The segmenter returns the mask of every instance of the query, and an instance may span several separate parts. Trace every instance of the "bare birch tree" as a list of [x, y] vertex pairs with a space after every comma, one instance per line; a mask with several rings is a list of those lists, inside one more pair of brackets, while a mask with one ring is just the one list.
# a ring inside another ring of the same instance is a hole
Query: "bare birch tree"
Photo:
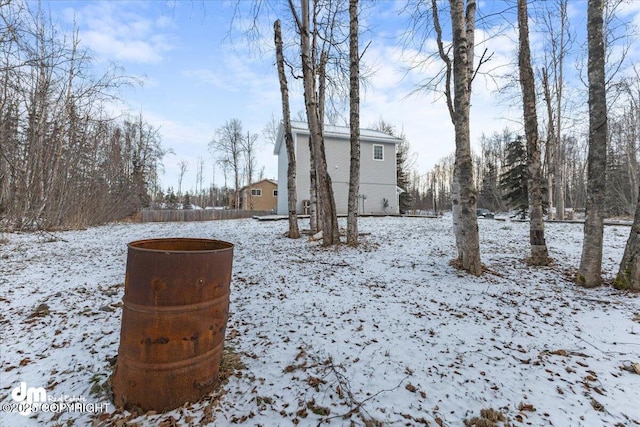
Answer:
[[248, 188], [248, 204], [249, 210], [253, 210], [253, 197], [250, 186], [253, 182], [256, 166], [256, 154], [258, 135], [256, 134], [252, 134], [248, 131], [246, 136], [241, 143], [241, 147], [245, 163], [245, 176]]
[[280, 19], [274, 22], [274, 39], [276, 50], [276, 60], [280, 85], [282, 105], [283, 122], [283, 135], [286, 147], [287, 157], [287, 186], [288, 206], [287, 205], [289, 225], [288, 237], [295, 239], [300, 237], [298, 224], [297, 209], [296, 167], [296, 156], [294, 143], [291, 129], [290, 108], [288, 86], [285, 69]]
[[242, 124], [239, 119], [232, 119], [227, 121], [224, 125], [216, 130], [216, 138], [209, 143], [209, 148], [212, 154], [224, 169], [230, 169], [233, 175], [234, 189], [234, 208], [239, 210], [240, 200], [240, 192], [239, 194], [242, 170], [242, 145], [243, 135]]
[[181, 159], [178, 164], [179, 173], [178, 174], [178, 189], [177, 196], [180, 197], [182, 196], [182, 184], [184, 176], [186, 173], [188, 169], [188, 163], [185, 159]]
[[570, 30], [567, 10], [568, 0], [556, 0], [543, 17], [544, 31], [548, 36], [548, 45], [549, 43], [547, 62], [542, 70], [542, 81], [548, 118], [547, 129], [547, 148], [545, 152], [545, 163], [547, 163], [549, 200], [549, 216], [553, 216], [552, 209], [555, 200], [556, 210], [556, 219], [564, 221], [565, 201], [565, 174], [563, 160], [563, 143], [562, 132], [564, 131], [563, 122], [565, 78], [564, 73], [564, 64], [573, 42]]
[[542, 68], [541, 72], [542, 76], [542, 84], [547, 116], [547, 137], [545, 151], [544, 164], [546, 168], [547, 183], [548, 213], [548, 219], [553, 221], [554, 217], [553, 211], [554, 205], [554, 178], [557, 165], [554, 161], [555, 157], [554, 153], [559, 149], [556, 139], [553, 105], [553, 101], [551, 95], [551, 90], [549, 80], [549, 74], [547, 68]]
[[518, 6], [517, 10], [519, 34], [519, 64], [520, 82], [522, 90], [524, 124], [527, 143], [527, 159], [528, 193], [530, 216], [530, 230], [531, 262], [536, 265], [548, 265], [548, 253], [544, 233], [544, 224], [542, 202], [541, 179], [541, 157], [538, 138], [538, 125], [536, 108], [535, 85], [533, 70], [531, 64], [528, 23], [527, 0], [518, 0]]
[[204, 180], [204, 170], [205, 162], [203, 157], [199, 157], [196, 166], [196, 190], [197, 202], [198, 206], [204, 206], [204, 190], [203, 186]]
[[[319, 213], [318, 217], [322, 233], [322, 245], [327, 246], [339, 243], [339, 232], [331, 178], [328, 173], [324, 145], [322, 114], [322, 108], [319, 99], [319, 91], [318, 82], [324, 84], [322, 77], [322, 67], [318, 67], [315, 60], [317, 53], [317, 44], [318, 35], [316, 31], [311, 31], [309, 0], [301, 0], [300, 14], [289, 0], [290, 9], [296, 23], [300, 38], [300, 47], [304, 92], [305, 107], [310, 136], [310, 148], [315, 160], [316, 179]], [[314, 10], [317, 5], [314, 0]]]
[[471, 89], [474, 73], [474, 40], [476, 4], [475, 0], [450, 0], [450, 11], [453, 40], [452, 45], [453, 61], [445, 50], [436, 0], [431, 0], [433, 21], [437, 37], [438, 52], [446, 67], [445, 93], [447, 105], [455, 131], [456, 150], [452, 188], [453, 222], [458, 252], [458, 261], [463, 269], [474, 275], [480, 275], [482, 271], [480, 256], [478, 226], [476, 213], [477, 201], [477, 193], [473, 183], [473, 164], [470, 145], [470, 125], [469, 120]]
[[605, 52], [603, 28], [603, 0], [589, 0], [587, 12], [588, 58], [589, 110], [589, 149], [588, 158], [586, 214], [584, 229], [584, 236], [581, 260], [576, 279], [578, 284], [589, 288], [599, 286], [602, 281], [601, 274], [606, 188], [607, 142], [608, 124], [605, 77]]
[[360, 121], [359, 68], [360, 58], [358, 36], [358, 0], [349, 0], [349, 15], [350, 19], [349, 42], [350, 47], [349, 51], [350, 61], [350, 153], [351, 151], [348, 202], [347, 229], [347, 244], [351, 246], [358, 246], [358, 202], [360, 175]]

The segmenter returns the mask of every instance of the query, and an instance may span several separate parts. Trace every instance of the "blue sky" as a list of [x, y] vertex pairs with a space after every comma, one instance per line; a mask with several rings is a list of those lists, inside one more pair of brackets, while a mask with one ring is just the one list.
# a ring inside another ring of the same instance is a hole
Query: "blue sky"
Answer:
[[[263, 29], [256, 44], [249, 44], [239, 30], [247, 24], [246, 15], [236, 15], [235, 27], [231, 25], [235, 2], [221, 1], [52, 1], [43, 3], [63, 30], [69, 30], [74, 22], [78, 28], [81, 45], [93, 50], [98, 70], [113, 61], [123, 67], [126, 74], [142, 78], [143, 86], [122, 91], [125, 103], [113, 107], [115, 111], [141, 112], [148, 121], [160, 128], [164, 147], [174, 151], [164, 159], [165, 172], [161, 179], [164, 187], [177, 186], [178, 163], [185, 160], [189, 165], [183, 183], [183, 191], [195, 187], [198, 157], [205, 159], [205, 184], [212, 182], [213, 161], [208, 148], [216, 129], [232, 118], [240, 118], [246, 131], [260, 134], [273, 115], [280, 120], [281, 105], [272, 40], [272, 22], [281, 11], [274, 8], [263, 9], [258, 23]], [[408, 22], [396, 12], [404, 2], [381, 1], [370, 5], [363, 21], [371, 30], [362, 35], [362, 45], [370, 41], [364, 60], [373, 71], [362, 97], [361, 122], [365, 128], [382, 118], [404, 131], [416, 156], [416, 169], [423, 174], [440, 159], [454, 151], [453, 128], [443, 100], [432, 93], [410, 95], [419, 81], [439, 67], [439, 63], [406, 72], [412, 61], [425, 55], [412, 48], [404, 47], [398, 35], [406, 32]], [[497, 96], [494, 91], [499, 80], [479, 76], [475, 83], [472, 104], [472, 140], [475, 146], [483, 133], [490, 134], [508, 125], [516, 132], [520, 131], [518, 104], [519, 91], [507, 96]], [[476, 37], [493, 55], [490, 67], [502, 73], [514, 70], [513, 63], [516, 53], [516, 28], [507, 22], [498, 22], [498, 26], [507, 30], [498, 37], [488, 38], [492, 30], [479, 32]], [[272, 146], [261, 137], [262, 144], [256, 161], [268, 179], [277, 177], [277, 159], [272, 153]], [[583, 26], [586, 2], [577, 1], [572, 4], [576, 27]], [[303, 108], [301, 90], [291, 90], [293, 115]], [[628, 3], [628, 19], [639, 22], [640, 5], [640, 1]], [[480, 11], [504, 6], [504, 2], [479, 2]], [[531, 36], [534, 55], [542, 36], [533, 32]], [[216, 166], [215, 184], [223, 183], [221, 168]], [[247, 8], [251, 4], [245, 0], [240, 7]], [[434, 44], [427, 40], [424, 45], [428, 48]], [[288, 17], [281, 13], [284, 22]]]

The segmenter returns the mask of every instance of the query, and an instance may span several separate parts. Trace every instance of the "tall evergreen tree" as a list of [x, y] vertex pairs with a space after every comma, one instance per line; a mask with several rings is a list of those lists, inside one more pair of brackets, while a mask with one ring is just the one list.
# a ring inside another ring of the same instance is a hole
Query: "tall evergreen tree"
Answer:
[[497, 168], [494, 162], [489, 159], [485, 164], [480, 192], [478, 202], [478, 206], [484, 208], [494, 211], [500, 210], [502, 203], [500, 199], [501, 198], [499, 188]]
[[165, 203], [166, 209], [177, 209], [178, 203], [178, 199], [172, 187], [169, 187], [165, 196]]
[[509, 208], [518, 210], [516, 214], [522, 219], [525, 219], [529, 208], [528, 195], [528, 191], [527, 154], [525, 141], [519, 136], [507, 145], [506, 167], [506, 171], [500, 176], [500, 188], [503, 193], [503, 199], [506, 201]]
[[165, 199], [165, 196], [163, 190], [159, 187], [154, 197], [154, 201], [153, 206], [152, 204], [153, 209], [161, 209]]
[[184, 196], [183, 199], [183, 209], [188, 210], [194, 209], [193, 208], [193, 206], [191, 202], [191, 197], [188, 191], [187, 191]]
[[397, 133], [395, 126], [381, 118], [373, 125], [373, 129], [398, 138], [402, 141], [396, 145], [396, 183], [398, 187], [405, 191], [399, 195], [399, 210], [401, 214], [405, 213], [410, 210], [414, 199], [413, 194], [417, 194], [414, 187], [410, 189], [411, 185], [410, 175], [413, 162], [410, 157], [410, 144], [403, 133]]

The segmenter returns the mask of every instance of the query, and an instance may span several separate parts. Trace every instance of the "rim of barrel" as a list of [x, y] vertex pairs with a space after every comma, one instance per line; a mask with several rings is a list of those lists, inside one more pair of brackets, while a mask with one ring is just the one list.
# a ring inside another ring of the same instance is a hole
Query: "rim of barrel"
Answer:
[[[201, 238], [174, 238], [160, 238], [144, 239], [133, 241], [127, 244], [128, 248], [139, 251], [166, 253], [206, 253], [226, 251], [233, 248], [234, 244], [221, 240]], [[149, 247], [145, 247], [145, 245], [151, 245], [161, 243], [172, 243], [170, 242], [183, 243], [189, 242], [202, 244], [202, 247], [190, 249], [176, 249], [164, 247], [160, 248]], [[207, 248], [206, 243], [216, 247]]]

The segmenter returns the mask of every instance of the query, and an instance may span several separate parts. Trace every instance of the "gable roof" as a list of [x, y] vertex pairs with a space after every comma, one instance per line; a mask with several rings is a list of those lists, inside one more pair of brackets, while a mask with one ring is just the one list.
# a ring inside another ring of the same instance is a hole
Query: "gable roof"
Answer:
[[278, 185], [278, 182], [276, 180], [270, 179], [264, 179], [259, 181], [251, 183], [252, 184], [243, 187], [238, 190], [241, 191], [242, 191], [250, 187], [253, 187], [259, 184], [264, 182], [268, 182], [276, 186]]
[[[401, 142], [401, 139], [376, 130], [360, 128], [360, 140], [368, 142], [387, 143], [397, 144]], [[347, 140], [350, 140], [350, 128], [345, 126], [326, 125], [326, 123], [323, 128], [323, 136]], [[309, 135], [310, 133], [307, 122], [297, 121], [291, 121], [292, 133], [294, 134]], [[282, 122], [279, 127], [276, 143], [274, 147], [274, 154], [277, 155], [284, 140], [284, 127]]]

